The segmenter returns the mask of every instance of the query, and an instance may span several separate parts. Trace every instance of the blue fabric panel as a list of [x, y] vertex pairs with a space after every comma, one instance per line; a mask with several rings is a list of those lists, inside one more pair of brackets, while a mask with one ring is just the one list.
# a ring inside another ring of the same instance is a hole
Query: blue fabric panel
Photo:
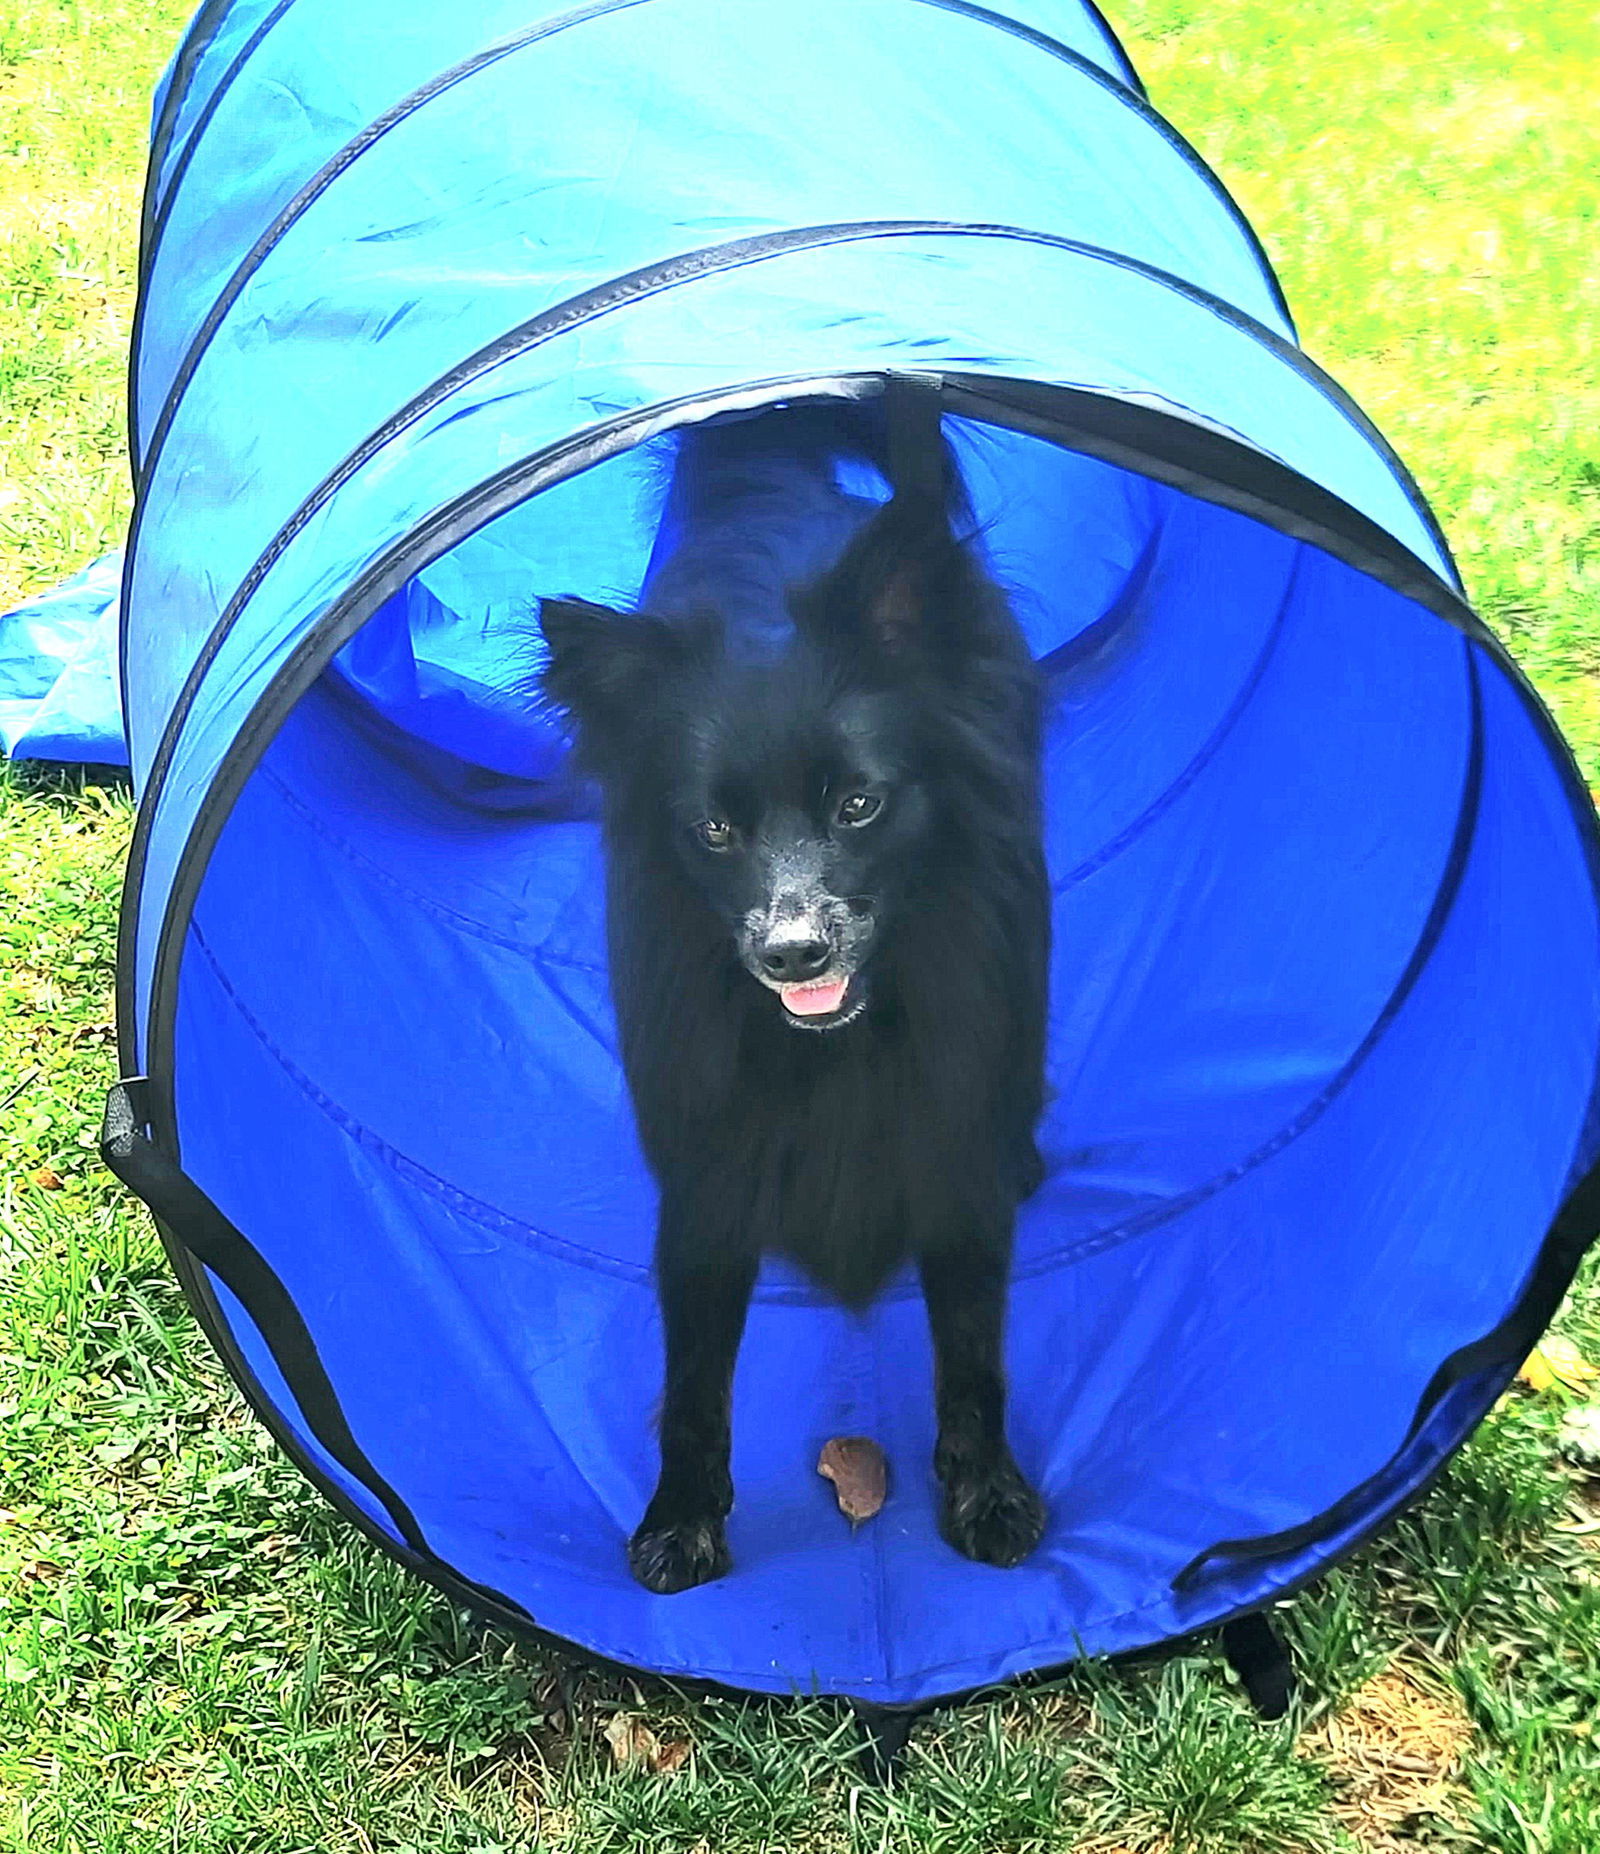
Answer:
[[[1087, 1242], [1210, 1180], [1295, 1116], [1331, 1082], [1398, 982], [1433, 900], [1457, 813], [1467, 744], [1463, 645], [1401, 601], [1375, 594], [1377, 623], [1356, 659], [1339, 623], [1355, 575], [1240, 518], [1192, 505], [1163, 534], [1175, 566], [1145, 579], [1127, 624], [1142, 647], [1060, 673], [1051, 749], [1051, 857], [1063, 898], [1057, 953], [1061, 1049], [1052, 1074], [1059, 1097], [1046, 1142], [1072, 1165], [1071, 1184], [1047, 1190], [1025, 1222], [1021, 1265], [1029, 1267], [1036, 1230], [1048, 1253]], [[384, 777], [369, 771], [370, 733], [338, 760], [320, 734], [309, 786], [276, 768], [262, 777], [327, 840], [326, 861], [297, 872], [294, 885], [321, 896], [345, 893], [339, 853], [370, 869], [382, 890], [426, 896], [414, 921], [335, 921], [320, 908], [305, 927], [384, 943], [415, 971], [459, 971], [461, 1035], [481, 1039], [466, 1072], [497, 1066], [551, 1143], [546, 1173], [563, 1193], [583, 1165], [586, 1244], [647, 1238], [637, 1196], [614, 1176], [626, 1107], [610, 1062], [591, 1063], [609, 1043], [595, 851], [583, 826], [525, 825], [518, 841], [493, 809], [466, 830], [450, 794], [418, 794], [391, 748]], [[410, 1019], [400, 1015], [341, 1041], [326, 1057], [328, 1090], [403, 1152], [444, 1137], [427, 1166], [477, 1198], [503, 1205], [526, 1191], [527, 1154], [436, 1119], [431, 1095], [394, 1090], [392, 1077], [413, 1065]], [[1275, 909], [1237, 908], [1262, 841], [1291, 835], [1364, 871], [1388, 898], [1381, 911], [1355, 886], [1338, 907], [1320, 888], [1300, 887]], [[507, 1039], [498, 994], [521, 995], [518, 1022], [555, 1010], [589, 1032], [570, 1048]], [[305, 984], [276, 1008], [295, 1019], [290, 1043], [315, 1041], [336, 1001]], [[573, 1098], [593, 1103], [607, 1121], [585, 1160], [560, 1107]], [[1252, 540], [1279, 566], [1255, 615], [1241, 570]], [[1220, 661], [1235, 672], [1195, 729], [1184, 712]], [[1301, 705], [1315, 689], [1325, 745], [1314, 754], [1302, 743]], [[1383, 810], [1350, 801], [1354, 781], [1393, 784], [1398, 794]], [[1426, 725], [1435, 747], [1426, 758], [1393, 720], [1401, 712]], [[465, 927], [479, 943], [475, 975], [461, 971], [454, 937]], [[1237, 808], [1241, 823], [1219, 841], [1214, 820]], [[1170, 615], [1172, 628], [1149, 639], [1150, 612]], [[1261, 671], [1259, 633], [1275, 639], [1268, 674]], [[1182, 961], [1169, 956], [1174, 936], [1192, 949]], [[1151, 677], [1150, 663], [1174, 663], [1171, 676]], [[1392, 690], [1390, 707], [1371, 701], [1373, 688]], [[327, 782], [344, 820], [328, 815]]]
[[[379, 139], [277, 246], [207, 349], [145, 521], [166, 528], [172, 492], [190, 521], [209, 520], [241, 492], [251, 517], [286, 516], [314, 482], [415, 395], [479, 347], [542, 309], [637, 266], [731, 238], [797, 225], [903, 216], [1009, 222], [1097, 242], [1169, 268], [1271, 320], [1271, 302], [1233, 288], [1205, 233], [1219, 209], [1192, 170], [1111, 91], [962, 15], [913, 7], [930, 32], [998, 36], [997, 83], [1014, 64], [1023, 94], [994, 120], [968, 110], [968, 77], [944, 106], [951, 165], [930, 165], [922, 139], [894, 132], [875, 156], [831, 129], [805, 159], [772, 152], [745, 114], [765, 107], [738, 91], [734, 117], [714, 139], [722, 170], [677, 158], [670, 139], [693, 115], [642, 123], [623, 140], [595, 92], [607, 47], [576, 43], [594, 33], [620, 34], [666, 0], [594, 19], [539, 46], [553, 60], [539, 110], [524, 107], [527, 82], [513, 59], [497, 63]], [[210, 201], [196, 188], [193, 227], [171, 226], [154, 277], [141, 342], [142, 411], [141, 431], [150, 434], [166, 384], [221, 283], [210, 266], [229, 241], [230, 197]], [[887, 68], [863, 67], [859, 109], [876, 121], [885, 90], [908, 84], [911, 66], [885, 53]], [[901, 332], [879, 327], [902, 365], [922, 333], [914, 279]], [[1106, 190], [1098, 130], [1112, 142], [1131, 133], [1138, 151]], [[141, 549], [134, 598], [166, 603], [171, 597], [159, 559], [148, 568]], [[788, 334], [776, 323], [766, 329], [756, 377], [770, 373]], [[490, 168], [481, 200], [455, 171], [474, 154]], [[1031, 125], [1041, 139], [997, 160], [996, 141]], [[971, 54], [941, 41], [928, 52], [964, 74]], [[752, 32], [774, 30], [772, 15], [755, 8], [732, 15]], [[1226, 220], [1235, 268], [1254, 276], [1254, 260]], [[504, 180], [510, 171], [540, 178], [536, 199]], [[737, 215], [715, 205], [722, 188], [743, 202]], [[458, 183], [467, 194], [447, 211], [440, 191]], [[806, 69], [797, 52], [782, 63], [798, 84]], [[294, 145], [265, 113], [273, 148]], [[227, 587], [227, 545], [209, 575]], [[969, 245], [956, 261], [982, 266], [983, 250]], [[352, 343], [370, 350], [362, 367], [349, 365]], [[720, 91], [691, 97], [711, 110]], [[832, 123], [853, 119], [842, 98]], [[266, 153], [244, 173], [270, 171]], [[331, 45], [329, 69], [348, 71]], [[246, 210], [244, 238], [261, 223]], [[136, 710], [136, 742], [149, 725]], [[716, 41], [732, 29], [720, 14]]]
[[[240, 53], [258, 36], [277, 31], [282, 0], [234, 0], [222, 9], [184, 92], [157, 187], [157, 204], [165, 206], [172, 170], [180, 162], [202, 114], [221, 121], [217, 146], [207, 150], [206, 173], [242, 180], [263, 153], [292, 146], [301, 182], [369, 121], [439, 74], [513, 34], [590, 9], [541, 7], [526, 0], [479, 0], [473, 8], [427, 9], [401, 33], [391, 30], [392, 15], [348, 0], [290, 0], [294, 17], [266, 49], [255, 49], [249, 71], [234, 70]], [[1133, 73], [1100, 19], [1073, 0], [1035, 0], [998, 10], [1017, 25], [1048, 35], [1111, 76], [1127, 83]], [[276, 144], [252, 145], [263, 104], [282, 104], [291, 92], [304, 100], [298, 113], [280, 120]], [[275, 190], [259, 196], [262, 222], [290, 195]], [[172, 73], [169, 67], [158, 89], [153, 113], [159, 117]], [[906, 0], [906, 4], [941, 4], [943, 0]]]
[[189, 61], [188, 80], [174, 99], [164, 159], [153, 183], [157, 208], [164, 203], [169, 175], [185, 157], [185, 150], [199, 120], [212, 106], [212, 101], [239, 56], [265, 22], [277, 10], [278, 0], [232, 0], [221, 8], [201, 3], [157, 88], [152, 115], [152, 128], [160, 123], [167, 106], [170, 89], [190, 34], [202, 30], [206, 43]]
[[[1018, 1448], [1050, 1493], [1056, 1523], [1041, 1559], [1006, 1575], [965, 1564], [936, 1541], [931, 1504], [929, 1366], [920, 1304], [904, 1287], [857, 1324], [772, 1267], [759, 1296], [737, 1386], [736, 1574], [691, 1598], [655, 1603], [627, 1579], [620, 1546], [648, 1491], [658, 1362], [636, 1340], [655, 1321], [646, 1276], [651, 1196], [632, 1151], [598, 961], [598, 865], [585, 827], [462, 813], [406, 772], [399, 736], [352, 725], [349, 695], [309, 698], [240, 803], [209, 876], [184, 977], [180, 1106], [186, 1161], [264, 1246], [295, 1292], [371, 1456], [414, 1505], [433, 1548], [564, 1635], [621, 1658], [780, 1691], [815, 1685], [889, 1700], [927, 1697], [1090, 1651], [1140, 1646], [1266, 1594], [1285, 1571], [1219, 1576], [1180, 1600], [1167, 1583], [1204, 1542], [1300, 1523], [1385, 1463], [1435, 1365], [1506, 1311], [1567, 1175], [1588, 1105], [1600, 1019], [1593, 898], [1571, 809], [1516, 692], [1484, 664], [1482, 797], [1462, 881], [1432, 952], [1389, 1020], [1383, 1010], [1421, 933], [1468, 785], [1470, 688], [1463, 640], [1397, 599], [1362, 633], [1340, 619], [1361, 578], [1302, 549], [1285, 636], [1229, 734], [1166, 810], [1061, 896], [1056, 1073], [1070, 1077], [1086, 1044], [1095, 1085], [1065, 1090], [1048, 1124], [1052, 1182], [1024, 1224], [1011, 1339]], [[811, 1470], [822, 1439], [849, 1430], [877, 1434], [894, 1462], [895, 1494], [881, 1519], [852, 1538]], [[1090, 1114], [1137, 1175], [1138, 1228], [1108, 1226], [1104, 1162], [1079, 1137]], [[1102, 947], [1122, 970], [1148, 945], [1128, 1009], [1084, 1010]], [[1472, 1404], [1470, 1386], [1418, 1446], [1411, 1484]], [[241, 1158], [232, 1127], [273, 1127], [276, 1148]], [[1303, 1015], [1250, 1014], [1248, 998], [1269, 985]], [[1097, 1223], [1115, 1240], [1063, 1245], [1060, 1232]], [[1152, 1066], [1168, 1096], [1152, 1111]]]
[[[1185, 665], [1241, 623], [1250, 523], [1219, 517], [1215, 554], [1178, 534], [1187, 600], [1156, 578], [1146, 595], [1188, 638], [1163, 634], [1051, 735], [1048, 846], [1058, 895], [1053, 987], [1055, 1105], [1046, 1118], [1047, 1143], [1070, 1164], [1032, 1203], [1022, 1223], [1018, 1269], [1134, 1233], [1197, 1193], [1213, 1191], [1335, 1088], [1404, 974], [1441, 882], [1460, 803], [1469, 739], [1463, 644], [1396, 598], [1370, 597], [1369, 628], [1357, 644], [1343, 622], [1357, 577], [1311, 550], [1273, 544], [1284, 574], [1262, 657], [1241, 663], [1242, 684], [1219, 724], [1187, 755], [1179, 716], [1191, 694], [1178, 679]], [[1138, 787], [1156, 764], [1161, 789], [1127, 819], [1088, 795]], [[1146, 672], [1152, 657], [1176, 672], [1164, 686]], [[1342, 879], [1299, 872], [1328, 860]]]
[[[414, 739], [428, 741], [474, 765], [526, 778], [551, 779], [564, 761], [565, 743], [558, 726], [504, 690], [543, 651], [530, 604], [528, 562], [538, 560], [544, 588], [572, 588], [625, 610], [643, 599], [652, 558], [648, 538], [659, 519], [675, 441], [672, 436], [634, 450], [517, 507], [428, 567], [369, 621], [336, 660], [339, 672], [371, 705]], [[1005, 587], [1039, 652], [1063, 657], [1087, 631], [1080, 649], [1096, 661], [1125, 655], [1133, 642], [1115, 607], [1165, 509], [1185, 501], [1128, 472], [994, 428], [963, 425], [953, 434], [972, 495], [975, 522], [990, 569]], [[865, 508], [888, 493], [874, 471], [839, 467], [837, 490]], [[1227, 680], [1231, 668], [1222, 652], [1201, 649], [1182, 673]], [[793, 567], [792, 585], [818, 564], [809, 553]], [[1075, 560], [1071, 576], [1051, 571], [1064, 550]], [[1081, 811], [1091, 795], [1073, 795]]]
[[[1102, 87], [997, 25], [927, 0], [859, 0], [804, 9], [715, 7], [704, 0], [611, 0], [562, 8], [516, 0], [414, 9], [401, 28], [382, 0], [297, 0], [219, 95], [238, 53], [278, 10], [263, 0], [230, 8], [184, 96], [157, 197], [168, 224], [155, 283], [162, 306], [140, 355], [141, 428], [147, 433], [177, 361], [223, 283], [268, 224], [321, 169], [383, 115], [461, 64], [488, 58], [482, 71], [416, 108], [415, 117], [358, 157], [338, 189], [381, 216], [395, 177], [387, 142], [410, 143], [422, 161], [393, 199], [398, 208], [423, 185], [422, 219], [434, 222], [481, 287], [502, 268], [477, 265], [492, 197], [514, 194], [526, 225], [545, 210], [549, 189], [582, 174], [585, 147], [598, 151], [591, 189], [609, 178], [631, 185], [629, 140], [676, 138], [663, 157], [669, 173], [699, 174], [702, 218], [720, 186], [737, 198], [748, 185], [751, 228], [761, 216], [760, 195], [786, 169], [803, 188], [816, 170], [815, 205], [823, 205], [837, 124], [848, 122], [859, 175], [903, 169], [913, 153], [929, 187], [963, 188], [960, 145], [931, 160], [928, 135], [905, 136], [873, 101], [873, 84], [889, 79], [893, 93], [948, 132], [1007, 136], [1006, 113], [1036, 96], [1086, 93], [1083, 103], [1058, 104], [1065, 116], [1113, 107], [1139, 143], [1160, 142], [1134, 107], [1088, 96]], [[1093, 15], [1070, 3], [1002, 10], [1053, 35], [1105, 73], [1117, 71]], [[1214, 243], [1244, 247], [1211, 198], [1196, 205]], [[1249, 255], [1239, 302], [1275, 313]], [[1069, 132], [1048, 125], [1048, 139], [1026, 164], [1047, 174]], [[969, 107], [970, 70], [992, 64], [986, 110]], [[496, 46], [539, 31], [547, 33], [503, 60], [488, 56]], [[894, 216], [894, 181], [864, 216]], [[187, 147], [201, 113], [209, 110], [201, 154]], [[441, 218], [439, 186], [450, 186], [458, 210]], [[509, 263], [527, 270], [531, 252], [505, 244]], [[175, 191], [166, 184], [180, 160], [192, 168]], [[707, 223], [690, 244], [731, 235]], [[951, 123], [950, 96], [963, 105]]]
[[55, 590], [0, 617], [0, 752], [12, 757], [126, 766], [128, 755], [122, 725], [116, 666], [122, 554], [114, 553], [101, 558]]

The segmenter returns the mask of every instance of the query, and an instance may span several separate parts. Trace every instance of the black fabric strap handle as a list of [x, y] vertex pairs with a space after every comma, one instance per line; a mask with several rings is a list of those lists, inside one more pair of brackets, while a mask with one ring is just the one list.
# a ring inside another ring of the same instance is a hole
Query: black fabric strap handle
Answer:
[[356, 1443], [306, 1324], [281, 1280], [253, 1245], [190, 1178], [150, 1140], [144, 1106], [149, 1085], [143, 1078], [119, 1081], [108, 1094], [99, 1149], [108, 1168], [148, 1206], [159, 1222], [220, 1280], [247, 1311], [266, 1342], [310, 1432], [322, 1449], [377, 1500], [408, 1547], [419, 1555], [432, 1556], [413, 1514]]

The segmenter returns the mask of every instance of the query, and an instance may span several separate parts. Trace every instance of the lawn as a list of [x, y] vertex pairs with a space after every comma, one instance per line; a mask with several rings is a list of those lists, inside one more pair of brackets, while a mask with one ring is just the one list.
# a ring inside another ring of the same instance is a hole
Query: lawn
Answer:
[[[0, 768], [0, 1844], [35, 1854], [632, 1854], [632, 1850], [714, 1854], [1027, 1854], [1289, 1854], [1428, 1846], [1528, 1854], [1595, 1854], [1600, 1836], [1600, 1488], [1559, 1465], [1552, 1440], [1566, 1391], [1514, 1394], [1431, 1496], [1386, 1538], [1280, 1613], [1305, 1673], [1305, 1701], [1282, 1726], [1261, 1726], [1212, 1652], [1107, 1669], [976, 1702], [922, 1725], [902, 1783], [889, 1792], [860, 1785], [841, 1708], [699, 1700], [520, 1648], [473, 1625], [351, 1535], [274, 1455], [197, 1337], [142, 1214], [100, 1172], [92, 1134], [114, 1062], [108, 1018], [116, 887], [130, 819], [124, 794], [68, 776]], [[1489, 0], [1473, 14], [1435, 0], [1366, 0], [1292, 11], [1264, 0], [1114, 0], [1112, 9], [1155, 98], [1232, 185], [1277, 263], [1309, 350], [1351, 388], [1408, 459], [1437, 507], [1478, 606], [1506, 635], [1600, 783], [1600, 266], [1594, 265], [1600, 39], [1588, 0]], [[0, 610], [114, 543], [128, 512], [120, 410], [147, 94], [187, 12], [182, 0], [10, 0], [0, 27]], [[1592, 1273], [1562, 1318], [1569, 1336], [1600, 1356], [1600, 1298]]]

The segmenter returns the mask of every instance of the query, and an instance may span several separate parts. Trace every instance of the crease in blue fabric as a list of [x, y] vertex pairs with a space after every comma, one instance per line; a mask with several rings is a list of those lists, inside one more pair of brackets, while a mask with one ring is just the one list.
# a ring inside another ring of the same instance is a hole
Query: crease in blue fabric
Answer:
[[1433, 903], [1408, 962], [1385, 1003], [1351, 1057], [1324, 1089], [1276, 1134], [1209, 1181], [1096, 1234], [1042, 1253], [1016, 1272], [1015, 1279], [1029, 1278], [1098, 1255], [1151, 1231], [1220, 1192], [1278, 1154], [1313, 1125], [1346, 1088], [1377, 1047], [1413, 989], [1448, 920], [1469, 861], [1481, 790], [1483, 747], [1483, 720], [1476, 662], [1469, 639], [1459, 639], [1466, 669], [1472, 724], [1456, 828]]
[[1176, 779], [1147, 806], [1145, 810], [1095, 852], [1051, 884], [1057, 897], [1099, 871], [1134, 843], [1176, 804], [1222, 747], [1247, 710], [1264, 677], [1285, 629], [1291, 596], [1300, 577], [1301, 563], [1297, 552], [1289, 579], [1263, 644], [1236, 697], [1214, 730]]

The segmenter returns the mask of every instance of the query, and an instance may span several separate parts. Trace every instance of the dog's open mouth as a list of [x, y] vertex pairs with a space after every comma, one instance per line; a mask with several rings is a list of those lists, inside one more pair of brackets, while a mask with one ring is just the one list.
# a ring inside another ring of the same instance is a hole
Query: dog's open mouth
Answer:
[[849, 980], [842, 978], [830, 978], [802, 983], [786, 984], [780, 988], [780, 996], [786, 1009], [794, 1015], [810, 1018], [835, 1014], [841, 1007], [849, 988]]
[[799, 1027], [818, 1029], [832, 1028], [854, 1019], [864, 1003], [859, 984], [850, 976], [827, 978], [775, 987], [789, 1020]]

